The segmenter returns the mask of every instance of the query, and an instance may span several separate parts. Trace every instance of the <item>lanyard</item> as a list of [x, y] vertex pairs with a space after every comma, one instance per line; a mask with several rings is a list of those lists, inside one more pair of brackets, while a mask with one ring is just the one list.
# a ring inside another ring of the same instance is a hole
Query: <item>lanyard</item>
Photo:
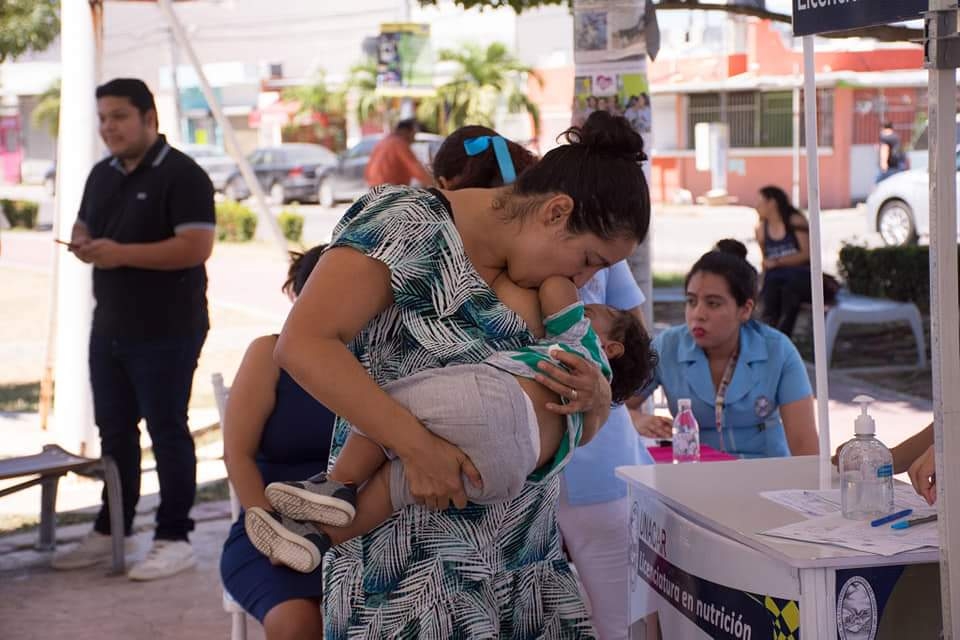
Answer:
[[723, 435], [723, 419], [725, 404], [725, 399], [728, 388], [732, 380], [735, 370], [739, 354], [739, 345], [730, 358], [726, 366], [725, 370], [718, 386], [715, 401], [715, 420], [716, 428], [718, 433], [721, 451], [726, 452]]

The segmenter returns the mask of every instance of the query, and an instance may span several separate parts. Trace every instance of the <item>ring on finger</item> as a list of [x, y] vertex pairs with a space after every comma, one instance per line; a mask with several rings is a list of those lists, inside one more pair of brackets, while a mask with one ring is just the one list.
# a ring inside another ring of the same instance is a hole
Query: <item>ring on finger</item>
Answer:
[[570, 400], [575, 401], [578, 399], [578, 393], [576, 389], [572, 388], [570, 388], [569, 396]]

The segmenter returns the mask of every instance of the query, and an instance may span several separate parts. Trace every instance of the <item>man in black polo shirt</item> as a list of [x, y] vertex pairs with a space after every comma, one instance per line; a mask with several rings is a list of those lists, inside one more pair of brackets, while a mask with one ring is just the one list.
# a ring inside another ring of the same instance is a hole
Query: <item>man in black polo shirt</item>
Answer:
[[[213, 189], [205, 172], [186, 155], [169, 146], [157, 129], [157, 114], [152, 94], [141, 80], [117, 78], [99, 87], [96, 93], [101, 136], [112, 156], [96, 164], [88, 177], [71, 243], [76, 258], [93, 265], [93, 290], [96, 301], [90, 341], [89, 360], [95, 412], [103, 453], [115, 459], [121, 475], [125, 532], [129, 537], [140, 492], [140, 447], [138, 423], [144, 417], [153, 445], [160, 488], [154, 544], [146, 558], [127, 573], [133, 580], [148, 580], [172, 575], [196, 564], [187, 533], [194, 528], [189, 515], [196, 492], [196, 456], [187, 421], [187, 409], [194, 371], [208, 328], [205, 263], [213, 248], [215, 223]], [[53, 558], [53, 566], [61, 570], [98, 564], [110, 556], [110, 529], [108, 509], [105, 498], [93, 530], [78, 546]]]

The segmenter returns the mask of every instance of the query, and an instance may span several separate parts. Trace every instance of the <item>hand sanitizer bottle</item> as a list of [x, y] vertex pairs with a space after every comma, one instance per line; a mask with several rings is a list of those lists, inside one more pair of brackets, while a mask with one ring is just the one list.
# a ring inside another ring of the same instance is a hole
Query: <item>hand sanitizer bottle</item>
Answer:
[[673, 464], [685, 462], [700, 462], [699, 425], [692, 411], [690, 398], [678, 399], [678, 412], [673, 421], [672, 437], [673, 457]]
[[893, 462], [891, 451], [875, 437], [875, 422], [868, 412], [869, 405], [875, 399], [862, 395], [853, 399], [861, 405], [861, 413], [855, 421], [855, 438], [844, 445], [839, 456], [839, 471], [841, 479], [841, 495], [842, 513], [845, 518], [860, 520], [874, 519], [892, 513], [894, 509]]

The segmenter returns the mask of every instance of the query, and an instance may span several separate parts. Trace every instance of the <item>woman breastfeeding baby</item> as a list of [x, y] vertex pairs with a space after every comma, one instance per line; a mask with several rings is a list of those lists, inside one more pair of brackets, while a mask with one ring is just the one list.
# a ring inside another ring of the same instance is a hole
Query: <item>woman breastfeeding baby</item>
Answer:
[[[476, 504], [503, 503], [517, 498], [527, 480], [541, 480], [566, 464], [576, 447], [591, 441], [601, 423], [585, 424], [583, 412], [555, 413], [578, 393], [563, 397], [538, 380], [540, 362], [560, 364], [558, 353], [572, 354], [594, 364], [610, 384], [613, 402], [621, 403], [647, 383], [657, 359], [650, 349], [650, 338], [635, 315], [600, 304], [583, 305], [570, 277], [549, 276], [536, 288], [522, 288], [503, 274], [490, 285], [504, 304], [519, 313], [537, 340], [530, 345], [497, 351], [479, 363], [452, 365], [423, 371], [383, 385], [383, 390], [420, 420], [430, 432], [458, 446], [469, 458], [477, 473], [467, 473], [466, 496]], [[354, 426], [332, 470], [304, 480], [270, 483], [265, 491], [272, 510], [256, 507], [246, 510], [246, 529], [252, 544], [270, 559], [304, 573], [316, 570], [329, 547], [369, 532], [388, 519], [393, 512], [418, 502], [410, 489], [402, 460]], [[531, 163], [529, 154], [483, 127], [464, 127], [449, 137], [437, 155], [436, 172], [439, 186], [451, 190], [514, 182], [517, 167]], [[451, 179], [447, 164], [463, 170]]]

